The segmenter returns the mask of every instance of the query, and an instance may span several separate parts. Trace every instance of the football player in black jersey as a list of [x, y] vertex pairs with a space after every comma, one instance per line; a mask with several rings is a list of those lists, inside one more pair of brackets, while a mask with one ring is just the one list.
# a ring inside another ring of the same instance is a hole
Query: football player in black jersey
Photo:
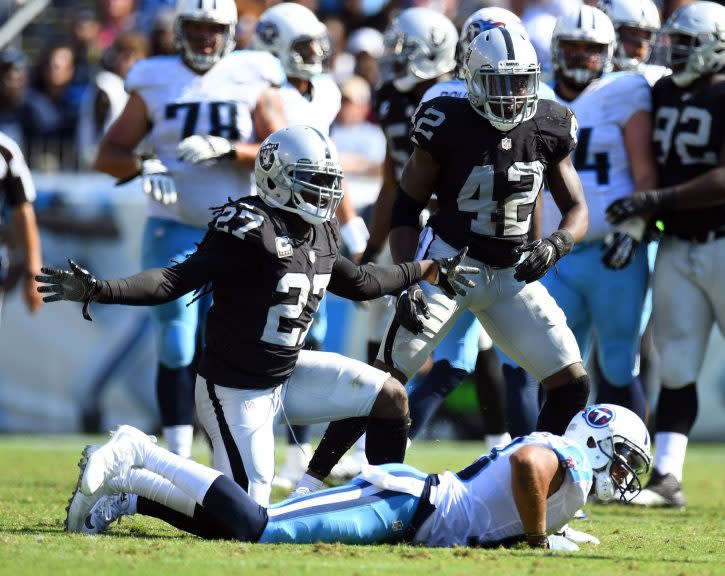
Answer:
[[[424, 328], [417, 334], [392, 321], [376, 360], [403, 380], [410, 376], [463, 312], [470, 309], [498, 345], [541, 381], [549, 396], [539, 415], [538, 429], [561, 434], [574, 413], [586, 404], [589, 385], [576, 342], [559, 307], [538, 281], [586, 233], [588, 214], [581, 186], [568, 154], [576, 146], [576, 121], [571, 111], [555, 102], [537, 99], [539, 67], [532, 44], [515, 30], [501, 27], [483, 31], [471, 43], [463, 64], [469, 100], [439, 96], [421, 105], [412, 119], [414, 151], [404, 170], [392, 217], [391, 248], [396, 262], [416, 253], [423, 256], [453, 254], [464, 245], [470, 246], [469, 259], [484, 270], [474, 291], [447, 304], [438, 289], [424, 283], [423, 292], [428, 303], [428, 315], [419, 317]], [[527, 242], [531, 216], [545, 176], [563, 216], [558, 230], [543, 240]], [[433, 192], [438, 196], [439, 211], [431, 217], [428, 228], [418, 238], [417, 217]]]
[[[259, 198], [244, 198], [219, 207], [198, 250], [182, 262], [168, 268], [148, 270], [125, 279], [100, 281], [71, 261], [71, 272], [46, 267], [38, 278], [45, 301], [70, 300], [84, 302], [83, 312], [87, 320], [90, 301], [147, 306], [167, 302], [196, 289], [198, 295], [212, 290], [214, 303], [207, 318], [205, 347], [199, 364], [196, 391], [196, 411], [213, 444], [213, 466], [236, 480], [258, 503], [268, 503], [274, 469], [273, 421], [280, 408], [289, 423], [313, 423], [360, 416], [368, 416], [367, 458], [371, 463], [402, 462], [407, 439], [408, 419], [407, 397], [401, 384], [388, 374], [366, 364], [336, 354], [302, 350], [311, 319], [326, 288], [340, 296], [362, 300], [396, 292], [423, 279], [435, 281], [450, 297], [474, 285], [462, 274], [476, 274], [478, 269], [459, 265], [466, 252], [462, 249], [455, 257], [387, 266], [357, 266], [339, 254], [340, 239], [336, 221], [331, 219], [342, 195], [341, 170], [333, 143], [318, 131], [302, 125], [274, 132], [261, 145], [254, 168]], [[91, 503], [76, 491], [69, 506], [68, 529], [73, 531]], [[169, 511], [149, 502], [146, 512], [160, 517]], [[190, 516], [194, 510], [174, 510]]]
[[660, 357], [662, 385], [656, 411], [654, 469], [648, 486], [633, 502], [647, 506], [685, 507], [681, 485], [688, 435], [697, 416], [697, 383], [710, 333], [715, 321], [725, 333], [725, 150], [725, 72], [725, 7], [713, 2], [697, 1], [678, 8], [663, 25], [666, 50], [666, 63], [673, 71], [671, 76], [660, 79], [653, 88], [654, 143], [659, 172], [659, 188], [635, 193], [612, 203], [606, 211], [610, 222], [617, 223], [633, 216], [641, 216], [665, 224], [656, 259], [653, 288], [654, 339]]

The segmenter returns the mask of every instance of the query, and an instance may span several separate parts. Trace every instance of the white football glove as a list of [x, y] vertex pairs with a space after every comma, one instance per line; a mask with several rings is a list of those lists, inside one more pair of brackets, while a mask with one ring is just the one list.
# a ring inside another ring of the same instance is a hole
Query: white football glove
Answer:
[[207, 135], [193, 135], [182, 140], [177, 147], [177, 155], [178, 159], [184, 162], [196, 164], [197, 163], [231, 157], [235, 155], [234, 143], [227, 139], [222, 137]]
[[600, 542], [598, 538], [585, 532], [573, 529], [567, 524], [562, 527], [560, 531], [555, 534], [561, 536], [576, 544], [580, 544], [591, 543], [598, 546]]
[[547, 535], [548, 548], [549, 550], [558, 551], [569, 551], [567, 552], [579, 551], [579, 546], [575, 543], [561, 535]]
[[177, 194], [174, 180], [165, 165], [157, 158], [143, 160], [141, 170], [141, 175], [144, 192], [155, 200], [165, 205], [174, 204], [177, 200]]

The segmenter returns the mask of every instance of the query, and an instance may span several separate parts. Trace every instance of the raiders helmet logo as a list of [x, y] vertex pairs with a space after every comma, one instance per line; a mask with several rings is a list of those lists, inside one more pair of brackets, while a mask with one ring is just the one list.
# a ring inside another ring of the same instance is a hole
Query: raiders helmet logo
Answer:
[[256, 26], [255, 32], [258, 38], [260, 38], [263, 42], [267, 44], [271, 44], [277, 39], [279, 35], [279, 31], [275, 23], [269, 22], [258, 22]]
[[275, 158], [275, 152], [278, 148], [279, 144], [275, 142], [271, 142], [261, 146], [258, 153], [259, 157], [260, 166], [267, 172], [272, 166], [274, 162]]

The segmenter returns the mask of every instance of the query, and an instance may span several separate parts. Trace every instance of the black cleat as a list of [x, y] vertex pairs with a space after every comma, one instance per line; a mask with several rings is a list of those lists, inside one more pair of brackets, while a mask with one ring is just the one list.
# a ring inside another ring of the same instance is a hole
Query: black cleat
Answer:
[[671, 473], [663, 474], [654, 469], [647, 487], [640, 492], [631, 502], [632, 504], [650, 507], [666, 507], [684, 509], [686, 504], [684, 494], [682, 490], [680, 482]]

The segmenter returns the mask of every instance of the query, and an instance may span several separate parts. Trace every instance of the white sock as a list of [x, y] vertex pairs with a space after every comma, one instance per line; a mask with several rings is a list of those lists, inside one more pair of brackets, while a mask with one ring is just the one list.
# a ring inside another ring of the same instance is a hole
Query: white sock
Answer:
[[688, 439], [686, 435], [674, 432], [656, 432], [654, 441], [655, 447], [655, 462], [654, 467], [662, 474], [672, 473], [679, 482], [681, 482]]
[[505, 432], [501, 434], [485, 434], [485, 441], [489, 450], [496, 446], [503, 445], [507, 444], [511, 442], [511, 438], [509, 432]]
[[[141, 468], [132, 468], [126, 477], [118, 488], [122, 491], [141, 496], [170, 508], [189, 517], [193, 517], [196, 503], [193, 499], [168, 480], [149, 470]], [[133, 514], [136, 510], [136, 498], [133, 503]]]
[[149, 442], [145, 444], [143, 467], [165, 478], [195, 501], [201, 505], [205, 495], [211, 485], [222, 473], [218, 471], [200, 464], [192, 460], [181, 457]]
[[353, 449], [353, 454], [360, 454], [365, 455], [366, 434], [364, 434], [355, 442]]
[[305, 473], [301, 479], [298, 482], [295, 488], [295, 490], [303, 487], [308, 488], [310, 492], [315, 492], [319, 490], [324, 487], [324, 482], [306, 473]]
[[193, 425], [176, 425], [174, 426], [164, 426], [162, 430], [164, 438], [168, 446], [168, 450], [184, 458], [189, 458], [191, 455], [191, 451], [193, 440]]

